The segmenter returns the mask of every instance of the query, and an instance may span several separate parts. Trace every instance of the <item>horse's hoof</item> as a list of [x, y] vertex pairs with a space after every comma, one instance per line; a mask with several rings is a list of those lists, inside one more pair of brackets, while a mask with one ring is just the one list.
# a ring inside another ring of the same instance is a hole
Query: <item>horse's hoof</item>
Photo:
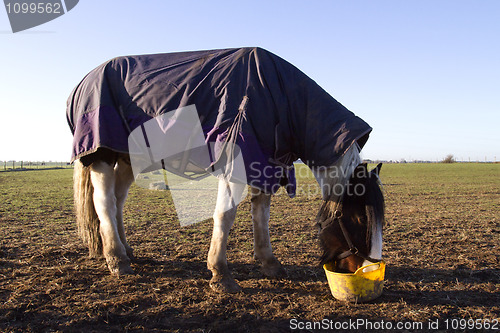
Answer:
[[261, 271], [263, 275], [269, 278], [282, 278], [287, 276], [287, 272], [281, 264], [281, 263], [278, 262], [272, 265], [266, 265], [261, 267]]
[[131, 265], [125, 265], [127, 266], [120, 267], [119, 270], [119, 275], [130, 275], [135, 274], [134, 270], [129, 266]]
[[112, 275], [119, 276], [125, 275], [134, 274], [134, 272], [130, 265], [129, 261], [125, 262], [112, 263], [108, 262], [108, 267]]
[[213, 277], [210, 282], [210, 286], [213, 291], [220, 293], [237, 293], [241, 291], [242, 290], [241, 288], [235, 280], [231, 277]]
[[134, 262], [136, 259], [134, 255], [133, 254], [133, 249], [129, 247], [126, 248], [126, 253], [131, 262]]

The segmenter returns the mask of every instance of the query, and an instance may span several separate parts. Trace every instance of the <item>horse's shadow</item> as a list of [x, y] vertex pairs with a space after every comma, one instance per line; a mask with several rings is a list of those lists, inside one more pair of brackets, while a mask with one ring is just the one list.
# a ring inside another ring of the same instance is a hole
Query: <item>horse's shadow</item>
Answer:
[[[483, 269], [479, 270], [463, 269], [439, 269], [417, 268], [406, 266], [396, 266], [388, 265], [386, 271], [384, 292], [381, 297], [373, 302], [380, 303], [402, 303], [430, 306], [440, 305], [469, 306], [480, 306], [500, 304], [500, 294], [497, 289], [500, 282], [500, 269]], [[158, 276], [166, 276], [184, 279], [203, 279], [207, 281], [207, 287], [212, 273], [206, 268], [206, 261], [162, 260], [141, 258], [137, 260], [137, 267], [142, 266], [140, 274], [149, 276], [152, 280]], [[243, 288], [244, 292], [250, 295], [260, 293], [264, 291], [277, 293], [286, 291], [281, 282], [285, 281], [294, 282], [301, 286], [300, 282], [324, 282], [327, 293], [326, 278], [323, 270], [320, 266], [308, 265], [284, 265], [287, 275], [273, 280], [275, 284], [271, 283], [264, 287], [252, 288]], [[229, 264], [229, 268], [235, 278], [241, 282], [256, 279], [268, 279], [261, 273], [259, 263], [241, 263], [235, 262]], [[304, 293], [310, 294], [311, 290], [303, 290]], [[164, 269], [158, 269], [158, 265], [164, 267]], [[295, 288], [293, 292], [302, 292]]]
[[[166, 277], [190, 279], [195, 278], [211, 279], [212, 274], [207, 268], [206, 260], [201, 261], [194, 259], [192, 260], [140, 258], [136, 258], [133, 266], [137, 273], [144, 276], [157, 277]], [[240, 281], [245, 281], [255, 279], [259, 279], [280, 280], [285, 279], [300, 282], [326, 280], [323, 270], [320, 266], [294, 265], [282, 265], [285, 268], [286, 274], [277, 278], [266, 278], [260, 270], [260, 264], [257, 262], [248, 263], [234, 262], [229, 262], [228, 267], [234, 278]]]

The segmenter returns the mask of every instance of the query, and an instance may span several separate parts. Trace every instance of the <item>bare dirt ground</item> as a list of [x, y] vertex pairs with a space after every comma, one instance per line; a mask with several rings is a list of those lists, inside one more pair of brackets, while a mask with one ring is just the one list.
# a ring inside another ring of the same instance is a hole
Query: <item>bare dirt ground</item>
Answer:
[[[288, 276], [279, 280], [265, 279], [253, 259], [252, 234], [248, 199], [242, 203], [230, 237], [228, 255], [233, 274], [244, 290], [240, 293], [228, 296], [215, 293], [208, 287], [210, 273], [205, 267], [211, 231], [211, 220], [187, 227], [180, 227], [167, 192], [147, 190], [134, 186], [125, 209], [129, 242], [135, 250], [137, 261], [132, 265], [137, 274], [120, 278], [110, 276], [103, 260], [89, 260], [86, 248], [77, 237], [72, 208], [71, 170], [0, 172], [0, 332], [122, 332], [126, 331], [171, 332], [287, 332], [291, 330], [309, 332], [324, 328], [340, 331], [418, 331], [472, 331], [490, 324], [488, 332], [500, 318], [500, 215], [500, 164], [454, 164], [449, 165], [384, 165], [381, 176], [385, 184], [387, 224], [384, 233], [384, 255], [387, 265], [384, 293], [379, 299], [367, 304], [348, 304], [335, 300], [330, 294], [323, 269], [318, 266], [319, 251], [314, 220], [321, 199], [300, 193], [294, 200], [280, 194], [273, 199], [270, 228], [275, 253], [287, 270]], [[309, 178], [301, 184], [313, 183]]]

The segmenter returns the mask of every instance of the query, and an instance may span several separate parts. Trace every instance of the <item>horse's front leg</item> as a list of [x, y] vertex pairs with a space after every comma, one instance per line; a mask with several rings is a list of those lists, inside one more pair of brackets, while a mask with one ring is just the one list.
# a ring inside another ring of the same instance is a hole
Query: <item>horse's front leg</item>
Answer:
[[229, 271], [226, 257], [227, 241], [230, 229], [233, 225], [236, 214], [237, 206], [235, 198], [239, 198], [246, 185], [230, 183], [221, 179], [219, 182], [217, 202], [213, 218], [214, 222], [212, 238], [207, 261], [208, 269], [212, 271], [213, 276], [210, 282], [210, 287], [214, 290], [219, 292], [234, 293], [240, 291], [241, 288], [234, 279]]
[[130, 260], [127, 255], [125, 246], [122, 243], [117, 224], [117, 199], [115, 195], [115, 173], [114, 166], [102, 161], [97, 161], [92, 164], [90, 173], [92, 184], [94, 188], [93, 198], [95, 209], [100, 221], [99, 228], [103, 246], [103, 254], [106, 260], [108, 267], [112, 274], [118, 275], [134, 273], [130, 266]]
[[254, 239], [254, 258], [260, 261], [262, 265], [262, 273], [268, 277], [278, 277], [283, 276], [287, 273], [279, 261], [275, 257], [273, 253], [270, 241], [269, 227], [271, 195], [264, 193], [258, 189], [252, 187], [251, 192], [251, 209], [253, 225]]

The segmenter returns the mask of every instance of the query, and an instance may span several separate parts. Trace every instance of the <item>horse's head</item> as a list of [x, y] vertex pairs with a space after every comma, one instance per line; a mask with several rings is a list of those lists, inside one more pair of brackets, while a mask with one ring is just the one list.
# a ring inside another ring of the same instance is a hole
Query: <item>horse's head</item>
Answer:
[[336, 198], [332, 196], [324, 201], [317, 217], [317, 224], [319, 228], [319, 240], [324, 251], [320, 263], [335, 262], [335, 272], [354, 272], [360, 267], [374, 261], [381, 260], [382, 244], [382, 228], [384, 221], [384, 199], [378, 176], [382, 163], [369, 172], [366, 164], [360, 164], [354, 170], [341, 196]]

